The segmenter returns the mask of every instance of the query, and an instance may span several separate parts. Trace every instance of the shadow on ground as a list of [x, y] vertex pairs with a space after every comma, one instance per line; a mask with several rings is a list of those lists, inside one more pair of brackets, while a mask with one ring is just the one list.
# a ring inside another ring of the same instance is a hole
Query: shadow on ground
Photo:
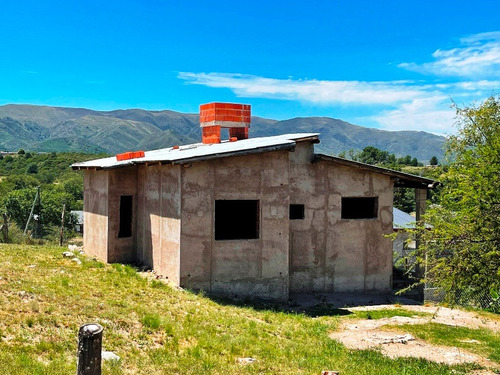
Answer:
[[241, 307], [248, 307], [260, 311], [266, 311], [280, 312], [294, 314], [303, 314], [310, 317], [331, 316], [342, 316], [351, 314], [353, 313], [346, 308], [358, 306], [371, 306], [392, 304], [413, 305], [421, 304], [414, 300], [389, 294], [379, 295], [357, 294], [335, 293], [333, 294], [297, 294], [291, 295], [289, 301], [284, 303], [279, 303], [260, 300], [255, 300], [236, 298], [230, 298], [207, 294], [206, 296], [219, 304]]

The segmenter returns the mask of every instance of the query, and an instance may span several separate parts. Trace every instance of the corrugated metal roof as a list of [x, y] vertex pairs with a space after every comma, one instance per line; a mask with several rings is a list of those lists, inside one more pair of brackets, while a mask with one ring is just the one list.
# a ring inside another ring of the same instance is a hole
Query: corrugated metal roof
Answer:
[[70, 213], [75, 215], [77, 219], [77, 223], [75, 224], [83, 224], [84, 220], [84, 211], [76, 210], [72, 210], [74, 211], [70, 211], [72, 212]]
[[408, 229], [415, 228], [415, 224], [416, 220], [415, 217], [414, 217], [407, 213], [398, 209], [398, 208], [393, 207], [393, 228], [396, 229]]
[[108, 169], [122, 167], [129, 165], [149, 163], [153, 164], [158, 162], [165, 163], [179, 164], [194, 161], [203, 160], [256, 152], [261, 152], [282, 149], [290, 149], [294, 148], [297, 141], [302, 141], [307, 140], [318, 141], [319, 133], [300, 133], [296, 134], [288, 134], [276, 136], [252, 138], [248, 139], [240, 140], [234, 142], [224, 141], [222, 143], [208, 144], [199, 143], [181, 146], [174, 149], [173, 147], [150, 151], [146, 151], [144, 157], [119, 161], [117, 161], [116, 156], [72, 164], [72, 169], [85, 169], [89, 168]]

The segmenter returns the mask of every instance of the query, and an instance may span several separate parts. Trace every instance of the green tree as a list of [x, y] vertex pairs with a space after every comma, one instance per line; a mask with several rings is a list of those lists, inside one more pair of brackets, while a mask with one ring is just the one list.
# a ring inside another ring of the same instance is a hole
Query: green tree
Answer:
[[416, 205], [415, 202], [415, 196], [414, 189], [409, 188], [396, 187], [394, 190], [394, 207], [395, 207], [407, 213], [415, 212]]
[[[60, 225], [63, 204], [66, 204], [66, 210], [69, 212], [75, 205], [75, 200], [72, 195], [64, 191], [62, 187], [54, 185], [47, 185], [41, 189], [40, 199], [36, 201], [34, 213], [37, 215], [37, 220], [31, 220], [30, 229], [36, 230], [38, 226], [51, 227]], [[26, 189], [15, 190], [8, 193], [4, 201], [5, 210], [9, 216], [19, 227], [24, 229], [30, 213], [36, 194], [36, 188], [24, 188]], [[65, 223], [68, 227], [70, 220], [69, 214]]]
[[371, 146], [367, 146], [357, 156], [359, 161], [364, 163], [373, 165], [378, 164], [382, 164], [387, 162], [389, 158], [389, 154], [387, 151], [383, 151], [375, 147]]
[[498, 292], [500, 288], [500, 98], [491, 97], [481, 105], [457, 110], [459, 117], [458, 132], [449, 139], [447, 153], [453, 161], [450, 165], [448, 171], [444, 173], [443, 185], [439, 199], [439, 204], [428, 210], [426, 218], [433, 227], [431, 231], [420, 228], [417, 233], [423, 239], [423, 244], [419, 250], [420, 262], [427, 256], [427, 279], [448, 291], [448, 295], [452, 297], [465, 288], [478, 292], [492, 290]]
[[38, 168], [37, 164], [33, 163], [27, 166], [26, 172], [29, 174], [34, 174], [38, 173]]
[[18, 154], [20, 155], [24, 155], [25, 154], [25, 150], [21, 148], [21, 149], [18, 150]]
[[433, 156], [430, 160], [429, 164], [434, 166], [437, 165], [438, 165], [439, 161], [438, 163], [438, 158], [435, 156]]

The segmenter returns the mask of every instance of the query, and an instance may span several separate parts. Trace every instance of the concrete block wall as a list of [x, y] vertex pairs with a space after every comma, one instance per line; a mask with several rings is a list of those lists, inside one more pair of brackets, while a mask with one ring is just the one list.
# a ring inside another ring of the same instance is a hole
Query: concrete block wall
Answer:
[[[388, 176], [341, 166], [326, 161], [310, 164], [313, 153], [313, 144], [301, 143], [291, 155], [290, 162], [290, 202], [305, 205], [305, 218], [301, 220], [290, 220], [290, 255], [291, 259], [290, 276], [290, 291], [299, 293], [314, 292], [383, 292], [391, 290], [392, 262], [392, 245], [390, 240], [382, 235], [392, 233], [392, 212], [393, 184]], [[363, 219], [347, 220], [341, 218], [341, 205], [342, 197], [378, 197], [378, 211], [376, 219]]]
[[[134, 223], [136, 217], [137, 181], [137, 167], [126, 167], [128, 168], [115, 169], [107, 171], [108, 177], [108, 258], [107, 262], [115, 262], [130, 263], [136, 261], [136, 252], [134, 246], [134, 238], [136, 235], [136, 229]], [[132, 196], [133, 209], [132, 216], [133, 220], [132, 225], [132, 236], [122, 238], [118, 237], [120, 225], [120, 200], [121, 196]]]
[[[181, 285], [195, 289], [202, 289], [217, 294], [232, 296], [266, 298], [277, 300], [287, 300], [288, 291], [288, 151], [278, 151], [271, 154], [260, 154], [226, 158], [194, 164], [190, 167], [182, 170]], [[260, 233], [258, 239], [214, 241], [214, 200], [260, 200]]]
[[[328, 215], [330, 231], [328, 241], [331, 252], [327, 258], [333, 260], [335, 264], [335, 271], [334, 290], [349, 292], [385, 292], [391, 290], [392, 263], [392, 242], [384, 236], [392, 233], [392, 214], [393, 184], [390, 177], [366, 171], [356, 170], [340, 166], [334, 168], [328, 168], [327, 176], [330, 192], [330, 205], [332, 209]], [[341, 201], [342, 197], [378, 197], [378, 207], [377, 218], [371, 219], [341, 219]]]
[[153, 166], [140, 166], [138, 172], [137, 211], [136, 229], [137, 237], [135, 243], [137, 261], [154, 269], [158, 275], [161, 275], [177, 285], [179, 285], [181, 216], [180, 181], [180, 166], [168, 166], [155, 165]]
[[325, 184], [324, 171], [323, 165], [311, 163], [314, 153], [314, 146], [310, 143], [301, 143], [296, 146], [295, 152], [290, 154], [290, 204], [304, 204], [304, 219], [296, 220], [290, 220], [290, 256], [291, 260], [290, 275], [290, 290], [294, 292], [325, 292], [325, 258], [327, 249], [326, 238], [326, 213], [328, 188]]
[[[392, 233], [392, 212], [393, 184], [388, 176], [338, 165], [328, 161], [312, 163], [314, 148], [311, 142], [298, 143], [294, 152], [285, 151], [224, 158], [195, 163], [184, 166], [161, 165], [147, 166], [143, 165], [107, 171], [84, 171], [85, 195], [85, 228], [84, 244], [87, 252], [107, 262], [139, 262], [151, 267], [175, 284], [229, 296], [266, 298], [276, 300], [286, 300], [290, 292], [384, 292], [391, 289], [392, 263], [392, 246], [390, 240], [382, 235]], [[260, 200], [259, 239], [215, 241], [214, 230], [215, 200]], [[347, 220], [341, 218], [341, 199], [354, 196], [359, 197], [378, 197], [377, 219]], [[132, 195], [134, 204], [132, 238], [118, 238], [120, 195]], [[289, 220], [289, 204], [304, 204], [305, 218], [300, 220]]]
[[105, 262], [108, 262], [108, 171], [100, 171], [84, 170], [84, 226], [85, 230], [84, 235], [84, 249], [87, 254], [95, 257]]

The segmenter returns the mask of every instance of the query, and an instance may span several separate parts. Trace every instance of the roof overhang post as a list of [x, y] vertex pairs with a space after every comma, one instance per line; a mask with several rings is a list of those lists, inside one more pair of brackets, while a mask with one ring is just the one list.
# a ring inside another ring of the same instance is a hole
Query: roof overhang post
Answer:
[[425, 214], [426, 209], [427, 191], [429, 190], [422, 188], [416, 188], [415, 191], [416, 213], [416, 221], [419, 222], [424, 219], [423, 218], [424, 213]]
[[[415, 188], [416, 217], [416, 225], [419, 226], [424, 227], [425, 223], [424, 220], [424, 216], [426, 209], [427, 192], [428, 190], [424, 188]], [[421, 279], [425, 277], [427, 265], [427, 259], [425, 260], [425, 264], [423, 267], [421, 263], [417, 263], [415, 271], [417, 279]], [[417, 288], [419, 301], [424, 302], [424, 284], [419, 284]], [[416, 249], [419, 250], [422, 241], [421, 236], [417, 234], [415, 239], [416, 245]]]

